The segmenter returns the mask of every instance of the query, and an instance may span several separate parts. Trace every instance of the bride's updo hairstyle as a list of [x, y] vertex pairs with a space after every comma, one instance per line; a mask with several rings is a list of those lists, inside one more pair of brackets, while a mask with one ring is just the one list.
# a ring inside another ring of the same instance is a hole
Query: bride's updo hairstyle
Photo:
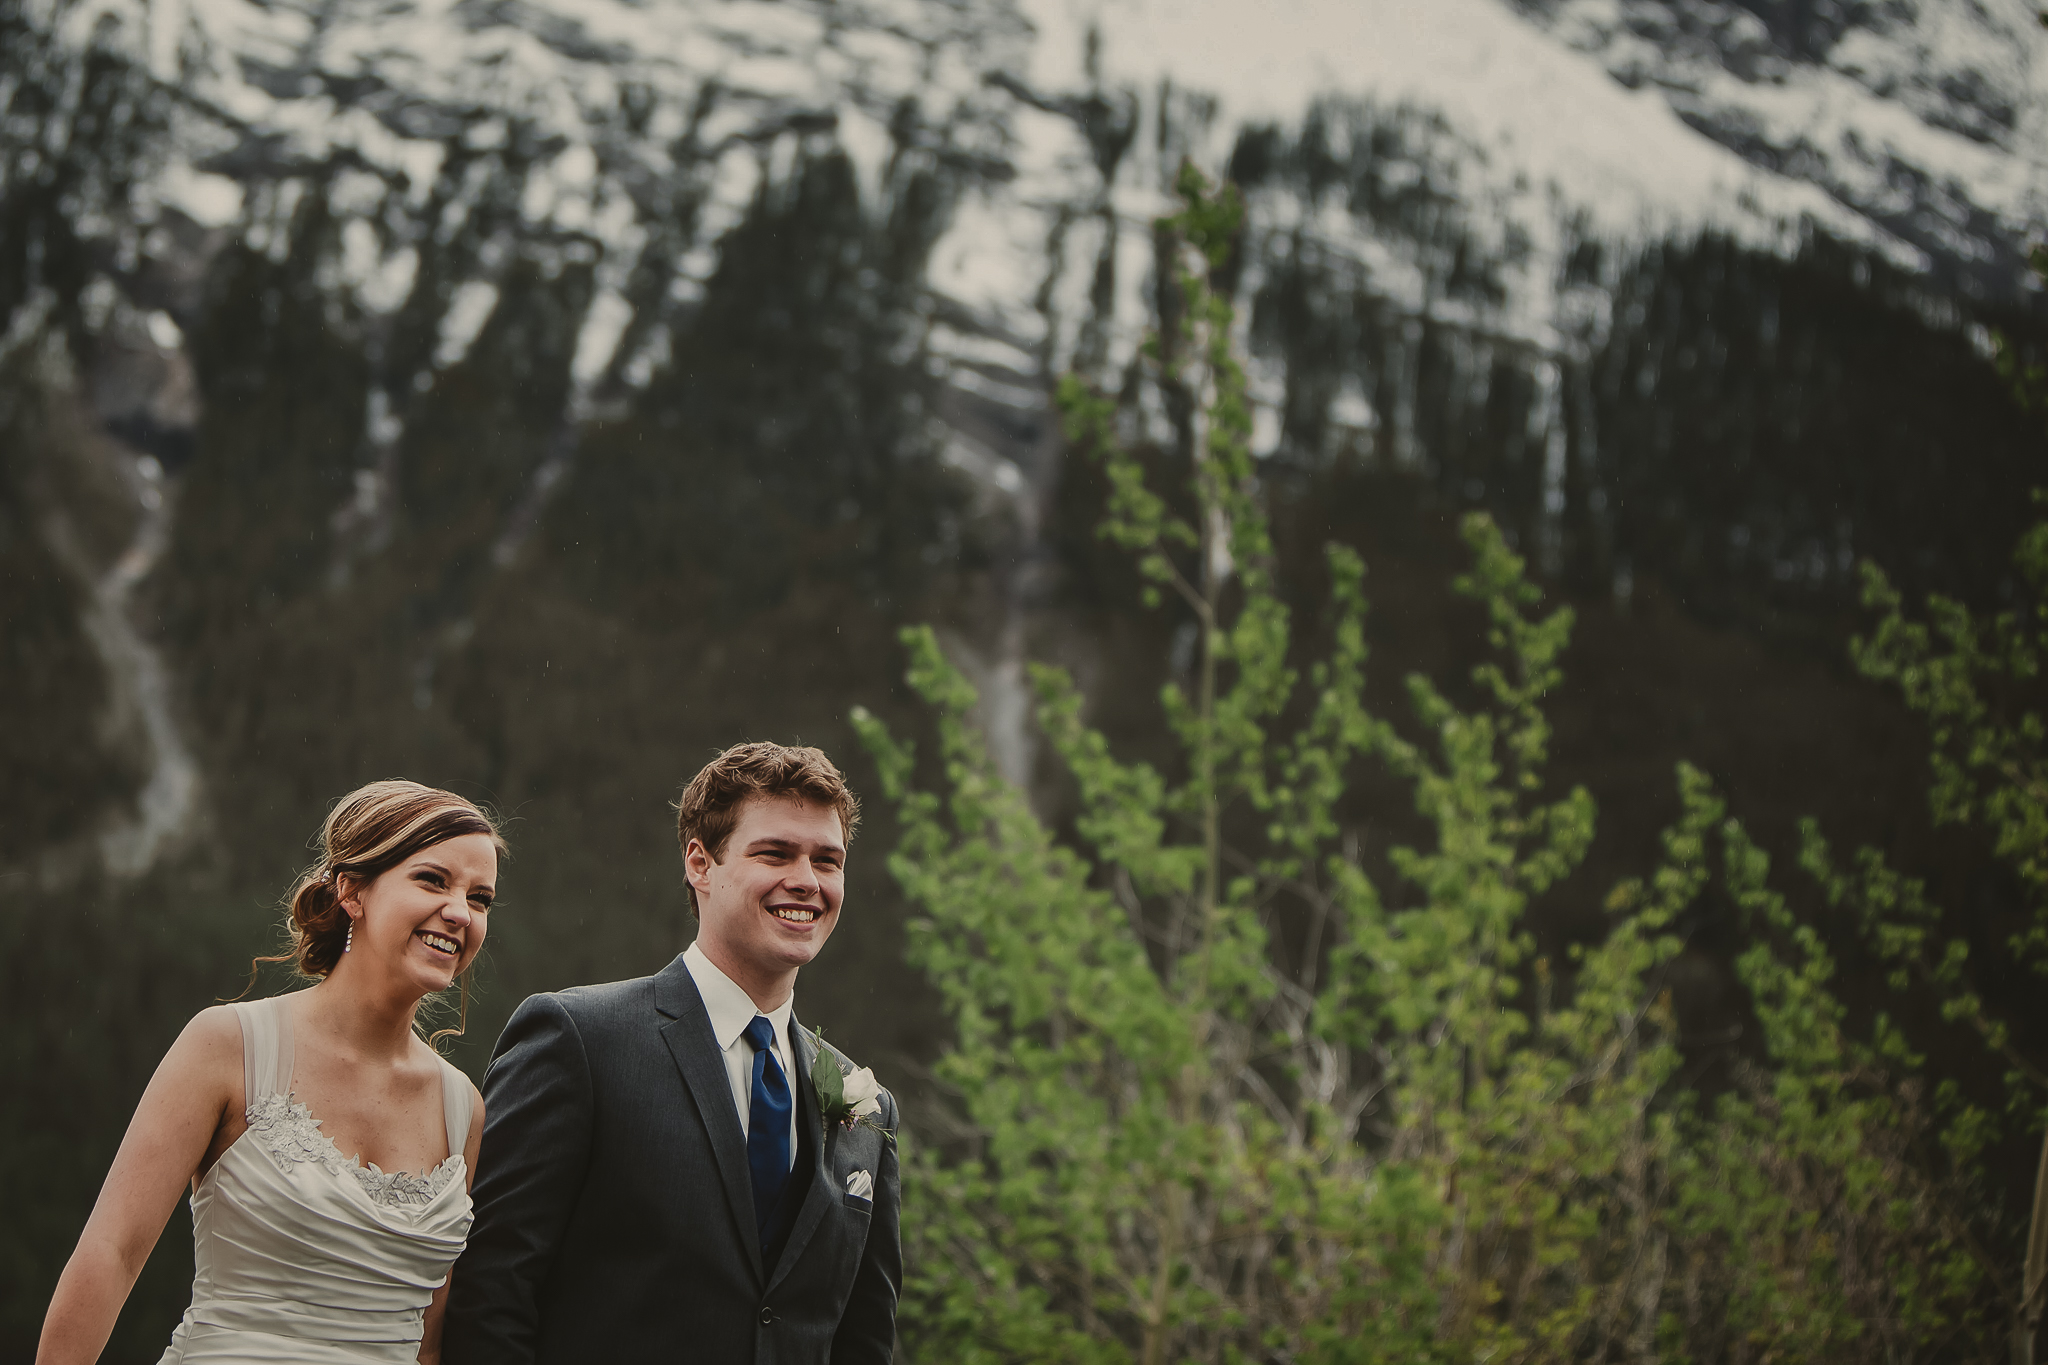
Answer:
[[489, 836], [501, 856], [508, 850], [495, 822], [474, 804], [459, 795], [406, 780], [373, 781], [342, 798], [329, 813], [320, 836], [321, 859], [300, 877], [289, 896], [288, 951], [259, 961], [290, 962], [300, 977], [322, 979], [334, 968], [343, 951], [351, 920], [341, 904], [344, 878], [355, 891], [423, 849], [452, 838], [477, 834]]

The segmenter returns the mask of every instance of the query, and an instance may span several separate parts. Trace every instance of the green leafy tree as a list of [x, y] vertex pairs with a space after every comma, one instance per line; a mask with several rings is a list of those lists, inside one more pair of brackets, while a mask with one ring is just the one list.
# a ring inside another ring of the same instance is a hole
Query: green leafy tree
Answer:
[[[1909, 615], [1903, 596], [1875, 563], [1864, 564], [1864, 604], [1878, 614], [1875, 631], [1853, 643], [1853, 658], [1864, 675], [1895, 688], [1929, 727], [1930, 809], [1936, 823], [1970, 827], [1985, 838], [2018, 887], [2024, 908], [2003, 946], [2021, 970], [2048, 976], [2048, 727], [2040, 709], [2040, 682], [2048, 654], [2048, 520], [2041, 520], [2022, 537], [2012, 557], [2022, 603], [1986, 617], [1940, 594], [1927, 597], [1924, 618]], [[1974, 981], [1968, 943], [1920, 881], [1896, 869], [1875, 848], [1859, 848], [1844, 867], [1814, 821], [1803, 825], [1802, 865], [1818, 880], [1830, 905], [1850, 910], [1894, 990], [1934, 999], [1945, 1022], [1966, 1027], [2003, 1066], [2006, 1095], [2002, 1113], [1971, 1100], [1952, 1079], [1935, 1088], [1942, 1150], [1958, 1184], [1984, 1184], [1981, 1157], [2011, 1127], [2030, 1135], [2048, 1127], [2048, 1070], [1983, 997]], [[2048, 1139], [2044, 1139], [2023, 1256], [1999, 1254], [2013, 1233], [1997, 1199], [1975, 1198], [1960, 1240], [2006, 1307], [2014, 1365], [2031, 1365], [2048, 1290]], [[2001, 338], [2001, 366], [2022, 405], [2039, 412], [2048, 396], [2039, 367], [2022, 365]], [[1919, 1063], [1889, 1019], [1879, 1018], [1894, 1059]], [[2036, 249], [2033, 263], [2048, 279], [2048, 254]]]
[[[1210, 283], [1238, 228], [1238, 200], [1188, 168], [1180, 176], [1181, 212], [1161, 222], [1178, 291], [1143, 355], [1175, 428], [1163, 449], [1137, 452], [1116, 439], [1117, 406], [1071, 377], [1060, 393], [1071, 439], [1101, 464], [1110, 490], [1102, 534], [1135, 555], [1148, 602], [1176, 601], [1198, 628], [1192, 675], [1159, 695], [1179, 757], [1171, 772], [1116, 757], [1064, 671], [1035, 668], [1039, 723], [1079, 794], [1072, 842], [1058, 838], [996, 769], [970, 718], [976, 695], [925, 628], [905, 632], [912, 685], [935, 710], [942, 785], [922, 787], [915, 752], [870, 715], [855, 716], [904, 831], [890, 868], [918, 908], [910, 953], [940, 990], [957, 1034], [936, 1073], [952, 1097], [907, 1178], [905, 1344], [917, 1359], [954, 1362], [1798, 1360], [1923, 1360], [1956, 1341], [1976, 1284], [1974, 1262], [1956, 1262], [1939, 1192], [1910, 1165], [1918, 1113], [1870, 1048], [1847, 1039], [1822, 945], [1765, 885], [1767, 862], [1698, 772], [1680, 769], [1681, 816], [1652, 875], [1613, 890], [1607, 932], [1557, 964], [1537, 955], [1524, 913], [1579, 865], [1595, 831], [1591, 796], [1549, 783], [1545, 697], [1557, 686], [1572, 613], [1545, 609], [1519, 558], [1484, 515], [1462, 524], [1472, 563], [1454, 586], [1485, 610], [1491, 655], [1473, 674], [1469, 709], [1424, 677], [1407, 680], [1413, 722], [1397, 727], [1365, 706], [1364, 565], [1348, 547], [1327, 547], [1330, 616], [1313, 647], [1301, 645], [1274, 579], [1228, 302]], [[1762, 1021], [1768, 1059], [1705, 1113], [1675, 1082], [1681, 1064], [1662, 970], [1682, 948], [1673, 921], [1715, 885], [1752, 920], [1757, 940], [1738, 966]], [[1346, 796], [1366, 763], [1404, 781], [1430, 838], [1369, 867], [1345, 826]]]

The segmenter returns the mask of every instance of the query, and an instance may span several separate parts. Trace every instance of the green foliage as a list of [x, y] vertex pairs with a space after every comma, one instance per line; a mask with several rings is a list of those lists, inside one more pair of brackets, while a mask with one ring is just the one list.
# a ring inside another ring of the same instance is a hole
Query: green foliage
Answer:
[[[1117, 757], [1063, 670], [1035, 668], [1039, 723], [1078, 793], [1072, 844], [1056, 837], [996, 769], [969, 718], [976, 695], [926, 628], [905, 631], [911, 685], [935, 711], [941, 786], [921, 787], [915, 752], [865, 712], [855, 716], [904, 831], [890, 868], [917, 907], [910, 954], [940, 990], [957, 1035], [937, 1074], [957, 1101], [909, 1162], [904, 1340], [914, 1358], [935, 1361], [1417, 1361], [1705, 1358], [1798, 1359], [1921, 1359], [1953, 1333], [1977, 1283], [1930, 1188], [1908, 1164], [1919, 1110], [1845, 1030], [1822, 943], [1765, 884], [1767, 862], [1698, 771], [1680, 769], [1681, 814], [1654, 874], [1612, 892], [1608, 932], [1558, 965], [1539, 955], [1523, 920], [1533, 898], [1564, 887], [1594, 837], [1592, 797], [1549, 785], [1546, 700], [1558, 685], [1572, 613], [1545, 609], [1521, 559], [1486, 516], [1463, 523], [1472, 566], [1454, 586], [1485, 609], [1491, 655], [1473, 672], [1472, 708], [1424, 677], [1407, 680], [1414, 722], [1400, 727], [1367, 708], [1364, 565], [1350, 548], [1327, 549], [1331, 612], [1317, 648], [1303, 647], [1273, 581], [1229, 304], [1208, 282], [1237, 228], [1237, 201], [1183, 170], [1175, 306], [1145, 352], [1165, 410], [1183, 414], [1166, 449], [1139, 453], [1116, 438], [1117, 404], [1071, 376], [1061, 390], [1071, 436], [1109, 475], [1102, 535], [1136, 556], [1149, 601], [1188, 613], [1200, 633], [1191, 677], [1168, 682], [1159, 703], [1180, 757], [1172, 772]], [[1683, 947], [1675, 922], [1716, 885], [1756, 929], [1738, 968], [1762, 1023], [1768, 1062], [1705, 1113], [1684, 1091], [1665, 971]], [[1378, 763], [1406, 784], [1431, 839], [1367, 863], [1348, 794], [1362, 763]]]
[[1881, 615], [1875, 633], [1853, 645], [1856, 664], [1867, 676], [1898, 688], [1908, 705], [1926, 717], [1930, 728], [1931, 806], [1936, 821], [1978, 826], [1993, 839], [1996, 853], [2018, 875], [2030, 899], [2030, 922], [2010, 939], [2011, 952], [2038, 972], [2048, 973], [2048, 731], [2033, 697], [2048, 647], [2048, 520], [2037, 522], [2016, 548], [2012, 563], [2028, 593], [2027, 604], [1982, 620], [1954, 599], [1930, 595], [1925, 622], [1906, 616], [1902, 597], [1876, 565], [1864, 565], [1864, 603]]
[[[2010, 872], [2025, 906], [2004, 944], [2014, 964], [2048, 975], [2048, 734], [2039, 705], [2041, 672], [2048, 657], [2048, 518], [2023, 534], [2011, 558], [2021, 604], [1985, 617], [1938, 593], [1927, 596], [1924, 619], [1907, 614], [1904, 596], [1876, 564], [1863, 564], [1864, 604], [1878, 615], [1875, 631], [1853, 642], [1852, 657], [1865, 676], [1895, 688], [1929, 728], [1930, 810], [1935, 822], [1970, 827], [1989, 841], [1994, 855]], [[1952, 1286], [1990, 1283], [2010, 1316], [2012, 1359], [2029, 1362], [2048, 1286], [2048, 1146], [2033, 1193], [2032, 1229], [2024, 1254], [1997, 1254], [2017, 1230], [1990, 1200], [1969, 1198], [1970, 1187], [1983, 1183], [1982, 1159], [2011, 1121], [2028, 1137], [2048, 1126], [2048, 1071], [2018, 1043], [2011, 1025], [1988, 1006], [1972, 979], [1969, 944], [1917, 879], [1894, 869], [1879, 850], [1863, 847], [1842, 867], [1815, 820], [1802, 827], [1801, 860], [1831, 907], [1848, 911], [1893, 991], [1935, 1005], [1943, 1022], [1968, 1029], [2004, 1068], [2005, 1116], [1974, 1100], [1952, 1079], [1936, 1087], [1928, 1127], [1936, 1138], [1949, 1187], [1963, 1192], [1944, 1214], [1946, 1259], [1913, 1269]], [[2044, 396], [2042, 372], [1999, 338], [1999, 368], [2020, 407], [2038, 413]], [[1918, 1072], [1924, 1060], [1888, 1012], [1877, 1015], [1873, 1059], [1897, 1071]], [[2035, 249], [2036, 273], [2048, 272], [2048, 253]]]
[[1755, 1012], [1766, 1058], [1745, 1068], [1744, 1085], [1720, 1098], [1676, 1172], [1679, 1226], [1708, 1264], [1741, 1256], [1744, 1270], [1709, 1286], [1718, 1305], [1693, 1345], [1762, 1346], [1785, 1359], [1946, 1359], [1967, 1343], [1982, 1346], [1982, 1274], [1971, 1254], [1953, 1183], [1926, 1169], [1924, 1146], [1929, 1128], [1913, 1058], [1880, 1019], [1874, 1043], [1853, 1038], [1831, 984], [1836, 965], [1813, 924], [1800, 920], [1766, 881], [1769, 859], [1733, 820], [1723, 822], [1724, 886], [1751, 940], [1734, 965]]

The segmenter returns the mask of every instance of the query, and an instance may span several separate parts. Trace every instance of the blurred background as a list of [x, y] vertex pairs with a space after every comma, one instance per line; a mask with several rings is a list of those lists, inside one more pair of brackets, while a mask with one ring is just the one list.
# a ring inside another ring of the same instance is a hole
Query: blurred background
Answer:
[[[1123, 393], [1131, 433], [1165, 419], [1126, 376], [1158, 305], [1155, 218], [1183, 157], [1242, 188], [1249, 220], [1227, 271], [1251, 356], [1257, 453], [1287, 593], [1313, 613], [1325, 540], [1365, 556], [1376, 691], [1464, 669], [1484, 636], [1478, 607], [1450, 593], [1461, 513], [1488, 508], [1580, 625], [1554, 705], [1557, 776], [1592, 788], [1602, 824], [1588, 864], [1536, 907], [1538, 937], [1563, 943], [1597, 922], [1607, 887], [1652, 860], [1681, 756], [1712, 772], [1757, 837], [1783, 855], [1803, 814], [1928, 876], [1996, 1000], [2025, 999], [1999, 961], [2020, 897], [1978, 839], [1928, 822], [1924, 727], [1848, 662], [1864, 557], [1904, 588], [1994, 609], [2015, 594], [2008, 558], [2042, 478], [2042, 431], [1995, 369], [1993, 328], [2023, 351], [2048, 335], [2027, 253], [2048, 208], [2048, 34], [2020, 0], [786, 0], [0, 0], [0, 1157], [13, 1177], [0, 1220], [0, 1356], [22, 1360], [142, 1084], [189, 1015], [241, 989], [330, 803], [364, 780], [405, 775], [490, 802], [513, 844], [457, 1063], [479, 1077], [499, 1024], [527, 992], [654, 971], [691, 937], [668, 802], [718, 747], [753, 737], [820, 744], [872, 795], [876, 777], [846, 718], [860, 704], [911, 736], [930, 724], [903, 684], [898, 627], [927, 620], [974, 683], [997, 760], [1055, 822], [1071, 802], [1030, 721], [1026, 660], [1066, 664], [1127, 753], [1164, 752], [1153, 700], [1190, 663], [1191, 623], [1138, 605], [1126, 559], [1096, 538], [1104, 485], [1064, 443], [1049, 393], [1069, 370]], [[854, 852], [847, 921], [801, 991], [801, 1013], [914, 1100], [944, 1032], [931, 991], [902, 961], [904, 904], [884, 865], [894, 829], [878, 798]], [[1672, 981], [1699, 1083], [1744, 1045], [1728, 969], [1735, 933], [1700, 912]], [[190, 1231], [180, 1210], [128, 1307], [108, 1360], [154, 1360], [188, 1296]], [[1845, 998], [1867, 1004], [1876, 974], [1844, 943]], [[2023, 1208], [2034, 1149], [2006, 1160]]]

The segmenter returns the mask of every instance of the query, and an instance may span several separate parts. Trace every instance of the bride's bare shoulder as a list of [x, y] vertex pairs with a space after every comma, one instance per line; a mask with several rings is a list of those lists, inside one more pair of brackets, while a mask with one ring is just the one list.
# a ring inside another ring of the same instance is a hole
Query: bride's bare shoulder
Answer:
[[216, 1005], [202, 1010], [189, 1021], [167, 1054], [166, 1061], [176, 1061], [193, 1070], [239, 1078], [243, 1065], [243, 1043], [241, 1025], [233, 1010], [224, 1005]]
[[213, 1131], [220, 1115], [231, 1110], [238, 1115], [244, 1102], [243, 1051], [240, 1027], [233, 1011], [223, 1007], [209, 1007], [192, 1017], [163, 1057], [138, 1108], [136, 1122], [158, 1125], [190, 1122], [203, 1125], [201, 1132]]

